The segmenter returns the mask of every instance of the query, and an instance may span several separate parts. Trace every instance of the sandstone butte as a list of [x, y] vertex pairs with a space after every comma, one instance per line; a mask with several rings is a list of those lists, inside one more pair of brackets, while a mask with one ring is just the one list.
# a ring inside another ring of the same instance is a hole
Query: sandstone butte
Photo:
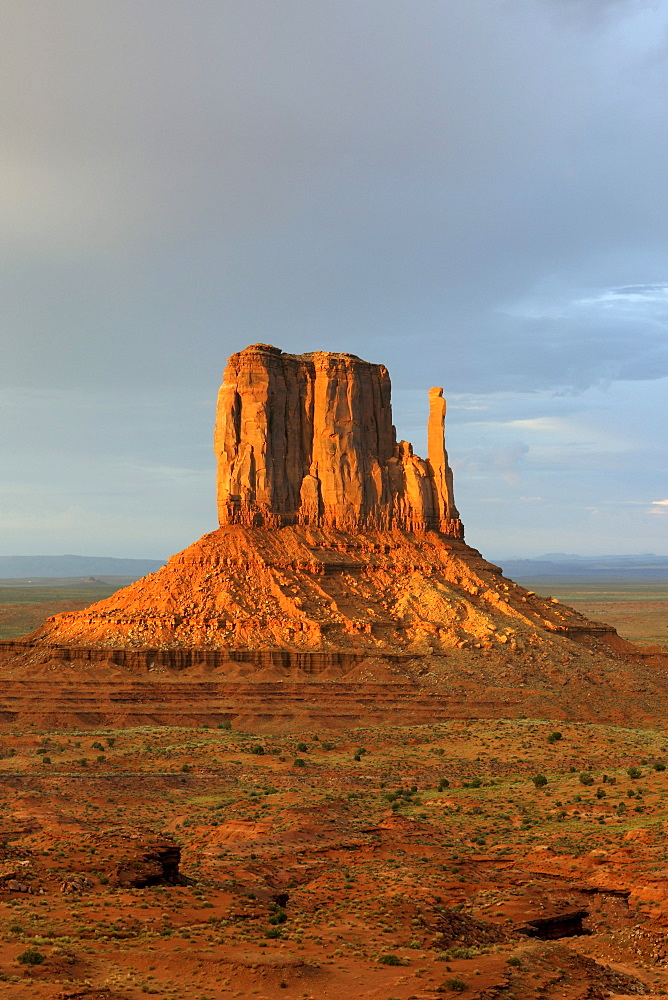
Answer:
[[[219, 394], [215, 432], [219, 527], [170, 559], [165, 567], [85, 610], [57, 615], [21, 641], [0, 643], [0, 670], [4, 679], [0, 718], [90, 719], [92, 723], [234, 719], [238, 723], [278, 729], [306, 719], [336, 726], [379, 721], [428, 721], [455, 716], [532, 716], [620, 721], [656, 719], [668, 708], [667, 655], [663, 648], [632, 646], [607, 625], [591, 622], [572, 609], [517, 586], [464, 541], [444, 438], [446, 404], [440, 387], [429, 390], [428, 457], [422, 460], [394, 431], [388, 370], [348, 354], [322, 352], [294, 355], [258, 343], [230, 357]], [[32, 680], [29, 708], [23, 683]]]

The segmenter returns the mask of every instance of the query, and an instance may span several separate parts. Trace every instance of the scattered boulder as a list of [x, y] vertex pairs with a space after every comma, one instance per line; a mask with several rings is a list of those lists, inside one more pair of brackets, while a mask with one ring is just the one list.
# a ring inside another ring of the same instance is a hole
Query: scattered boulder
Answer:
[[89, 879], [82, 875], [66, 875], [60, 884], [60, 891], [65, 894], [69, 894], [82, 891], [86, 889], [92, 888], [93, 884]]
[[14, 892], [31, 893], [33, 892], [32, 886], [28, 882], [24, 882], [14, 879], [7, 879], [4, 884], [9, 890]]
[[0, 883], [7, 883], [11, 880], [15, 880], [22, 881], [22, 878], [30, 867], [30, 862], [26, 860], [17, 860], [14, 859], [0, 863]]

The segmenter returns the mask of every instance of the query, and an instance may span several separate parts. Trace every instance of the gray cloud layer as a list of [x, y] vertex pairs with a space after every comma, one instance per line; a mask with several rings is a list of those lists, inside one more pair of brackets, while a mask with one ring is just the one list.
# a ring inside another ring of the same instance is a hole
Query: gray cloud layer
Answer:
[[[411, 389], [442, 381], [449, 393], [571, 393], [621, 380], [640, 383], [668, 375], [667, 62], [668, 8], [627, 0], [363, 0], [197, 0], [99, 0], [10, 0], [6, 5], [0, 84], [4, 146], [0, 162], [3, 363], [0, 380], [6, 391], [51, 391], [59, 442], [43, 429], [45, 450], [60, 454], [63, 435], [72, 434], [82, 461], [96, 447], [154, 461], [155, 435], [137, 414], [131, 430], [108, 402], [129, 413], [144, 399], [172, 397], [176, 422], [193, 449], [163, 440], [161, 468], [211, 469], [199, 436], [227, 354], [256, 340], [271, 341], [288, 350], [340, 349], [388, 363], [396, 386]], [[79, 440], [76, 398], [82, 388], [103, 398], [104, 419], [89, 411], [90, 441]], [[101, 530], [100, 552], [153, 555], [134, 541], [132, 552], [109, 551], [122, 545], [121, 526]], [[6, 438], [7, 468], [19, 469], [27, 450]], [[26, 551], [27, 536], [14, 529], [2, 550]], [[30, 484], [17, 473], [17, 497]], [[122, 490], [133, 497], [131, 473]], [[67, 507], [66, 482], [57, 493]]]

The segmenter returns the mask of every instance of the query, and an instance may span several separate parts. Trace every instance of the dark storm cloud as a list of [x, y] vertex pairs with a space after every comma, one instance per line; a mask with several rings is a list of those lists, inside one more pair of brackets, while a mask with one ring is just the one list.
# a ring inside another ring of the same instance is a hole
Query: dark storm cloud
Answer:
[[[271, 341], [287, 350], [344, 349], [389, 365], [396, 386], [419, 387], [437, 380], [453, 392], [576, 391], [621, 379], [642, 381], [668, 374], [665, 301], [656, 291], [668, 283], [668, 205], [664, 192], [668, 163], [667, 8], [630, 0], [338, 0], [197, 0], [113, 0], [10, 0], [4, 7], [5, 54], [0, 64], [3, 137], [0, 198], [3, 328], [3, 386], [54, 391], [61, 432], [69, 420], [61, 391], [99, 391], [122, 407], [178, 387], [179, 425], [199, 435], [202, 423], [188, 412], [213, 396], [226, 355], [253, 341]], [[144, 432], [137, 425], [131, 447], [140, 446]]]

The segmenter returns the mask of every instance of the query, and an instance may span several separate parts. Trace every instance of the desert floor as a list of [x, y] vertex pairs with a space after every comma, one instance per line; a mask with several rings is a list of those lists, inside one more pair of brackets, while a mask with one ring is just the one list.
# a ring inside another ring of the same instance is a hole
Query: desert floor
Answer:
[[[663, 731], [525, 720], [468, 723], [461, 720], [428, 726], [363, 728], [334, 736], [314, 732], [268, 737], [222, 729], [160, 729], [40, 732], [5, 731], [0, 739], [3, 859], [0, 871], [0, 996], [135, 998], [148, 994], [172, 998], [262, 997], [345, 998], [522, 997], [592, 997], [668, 991], [668, 858], [665, 832], [668, 822], [668, 735]], [[120, 889], [116, 877], [153, 834], [168, 831], [182, 846], [181, 871], [192, 884]], [[560, 932], [569, 933], [568, 914], [585, 909], [584, 934], [543, 942], [521, 932], [529, 920], [561, 916]], [[33, 965], [19, 961], [28, 951], [44, 958]], [[532, 779], [541, 773], [548, 782], [537, 788]], [[66, 890], [83, 875], [82, 889]]]

